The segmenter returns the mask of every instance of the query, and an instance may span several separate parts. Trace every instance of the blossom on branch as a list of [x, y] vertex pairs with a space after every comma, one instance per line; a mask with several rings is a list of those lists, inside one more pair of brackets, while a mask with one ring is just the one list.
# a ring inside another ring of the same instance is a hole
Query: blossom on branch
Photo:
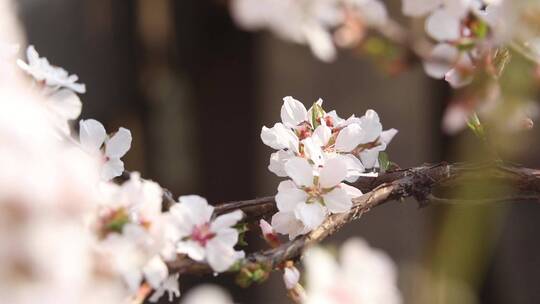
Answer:
[[[109, 180], [122, 174], [124, 170], [124, 164], [120, 159], [130, 150], [132, 138], [131, 132], [127, 129], [121, 127], [112, 137], [108, 136], [104, 127], [101, 123], [94, 119], [80, 120], [80, 129], [79, 133], [81, 146], [84, 150], [92, 155], [98, 156], [102, 161], [101, 175], [104, 180]], [[105, 149], [101, 149], [103, 145]]]
[[278, 176], [291, 178], [280, 183], [276, 200], [279, 212], [272, 217], [272, 226], [278, 233], [287, 234], [292, 239], [299, 235], [306, 234], [319, 226], [329, 214], [348, 212], [354, 198], [362, 195], [361, 191], [343, 182], [354, 182], [359, 176], [370, 174], [365, 169], [374, 170], [379, 167], [378, 154], [384, 150], [397, 132], [393, 129], [384, 131], [376, 111], [368, 110], [363, 117], [352, 116], [345, 120], [339, 117], [335, 111], [325, 112], [320, 98], [309, 110], [299, 101], [289, 96], [284, 98], [284, 102], [281, 108], [281, 123], [276, 123], [273, 128], [262, 127], [261, 136], [262, 142], [278, 151], [270, 156], [269, 170]]
[[170, 211], [172, 223], [177, 230], [177, 234], [174, 238], [177, 253], [187, 254], [192, 259], [200, 262], [204, 261], [208, 263], [215, 272], [223, 272], [227, 270], [239, 259], [244, 258], [244, 251], [235, 251], [234, 246], [238, 243], [239, 233], [233, 226], [242, 219], [243, 213], [239, 210], [212, 218], [214, 207], [210, 206], [204, 198], [194, 195], [179, 197], [179, 203], [171, 207]]

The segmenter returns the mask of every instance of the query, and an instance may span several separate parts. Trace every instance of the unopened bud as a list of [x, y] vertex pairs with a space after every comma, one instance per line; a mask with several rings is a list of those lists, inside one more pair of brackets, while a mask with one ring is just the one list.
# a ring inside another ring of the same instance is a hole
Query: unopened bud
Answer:
[[268, 222], [261, 218], [260, 223], [260, 227], [262, 231], [263, 237], [268, 244], [273, 248], [275, 248], [279, 246], [280, 245], [280, 241], [277, 235], [277, 234], [273, 228]]
[[285, 267], [283, 277], [284, 282], [287, 289], [290, 290], [294, 289], [298, 283], [300, 278], [300, 273], [296, 267], [292, 266], [288, 267]]

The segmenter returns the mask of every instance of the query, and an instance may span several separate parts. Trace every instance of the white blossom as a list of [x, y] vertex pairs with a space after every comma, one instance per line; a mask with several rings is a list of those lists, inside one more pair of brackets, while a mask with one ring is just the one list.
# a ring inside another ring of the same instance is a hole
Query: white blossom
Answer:
[[214, 208], [208, 204], [204, 198], [194, 195], [182, 196], [179, 199], [180, 203], [171, 207], [170, 212], [174, 220], [174, 224], [178, 230], [176, 248], [178, 253], [186, 254], [192, 259], [196, 261], [206, 261], [215, 272], [223, 272], [229, 269], [237, 260], [244, 257], [244, 252], [234, 250], [234, 247], [238, 241], [239, 233], [233, 226], [243, 217], [243, 213], [239, 210], [219, 216], [212, 220]]
[[17, 60], [17, 63], [21, 69], [34, 78], [38, 82], [42, 82], [46, 85], [53, 88], [66, 88], [81, 94], [86, 92], [86, 88], [84, 84], [77, 83], [78, 79], [78, 75], [70, 75], [67, 71], [62, 68], [51, 65], [47, 59], [43, 57], [40, 57], [34, 46], [29, 46], [27, 49], [27, 57], [28, 63], [22, 60]]
[[352, 205], [352, 196], [340, 185], [347, 175], [347, 163], [338, 157], [327, 161], [324, 167], [316, 171], [305, 158], [296, 157], [285, 163], [285, 170], [291, 179], [280, 183], [276, 197], [276, 203], [279, 211], [272, 219], [272, 225], [278, 233], [289, 234], [291, 239], [300, 234], [308, 232], [318, 227], [329, 213], [341, 213], [349, 211]]
[[[109, 180], [122, 174], [124, 170], [124, 163], [120, 160], [127, 152], [130, 148], [132, 139], [131, 132], [127, 129], [121, 127], [112, 137], [107, 136], [106, 130], [101, 123], [93, 119], [80, 120], [80, 129], [79, 133], [80, 139], [80, 143], [83, 149], [89, 153], [100, 157], [103, 163], [101, 171], [103, 180]], [[101, 149], [103, 145], [105, 149]]]
[[307, 292], [306, 304], [340, 304], [344, 303], [357, 304], [376, 304], [380, 303], [391, 304], [398, 304], [403, 302], [397, 284], [397, 275], [394, 263], [384, 252], [371, 248], [363, 239], [353, 238], [343, 244], [339, 253], [340, 263], [338, 264], [330, 254], [321, 248], [316, 247], [308, 249], [303, 260], [306, 268]]

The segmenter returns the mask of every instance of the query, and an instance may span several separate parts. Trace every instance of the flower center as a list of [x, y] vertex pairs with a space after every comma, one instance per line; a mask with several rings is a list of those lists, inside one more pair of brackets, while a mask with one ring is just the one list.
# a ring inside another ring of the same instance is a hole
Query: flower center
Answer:
[[210, 230], [210, 226], [209, 223], [206, 223], [195, 227], [192, 232], [191, 239], [197, 242], [202, 246], [206, 246], [207, 242], [213, 238], [215, 237], [215, 233], [214, 233]]

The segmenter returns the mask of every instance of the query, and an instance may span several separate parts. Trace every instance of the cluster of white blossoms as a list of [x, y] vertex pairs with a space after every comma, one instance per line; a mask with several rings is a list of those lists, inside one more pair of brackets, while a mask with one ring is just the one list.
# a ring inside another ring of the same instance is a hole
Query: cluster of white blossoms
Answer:
[[366, 27], [383, 27], [387, 20], [387, 12], [383, 2], [376, 0], [250, 0], [232, 0], [231, 5], [232, 14], [238, 24], [246, 29], [251, 30], [269, 29], [281, 38], [297, 43], [309, 45], [315, 56], [324, 61], [333, 61], [336, 56], [336, 49], [335, 44], [348, 45], [352, 44], [352, 31], [360, 35], [364, 32]]
[[450, 0], [427, 1], [421, 0], [403, 0], [403, 7], [404, 13], [413, 16], [419, 16], [428, 15], [425, 22], [425, 29], [428, 35], [437, 43], [424, 63], [424, 68], [427, 74], [435, 78], [444, 79], [451, 85], [457, 88], [467, 85], [472, 81], [475, 69], [488, 56], [492, 56], [492, 49], [504, 41], [503, 35], [506, 31], [502, 29], [498, 21], [503, 5], [502, 1], [462, 0], [458, 1]]
[[[85, 85], [77, 83], [78, 77], [50, 64], [48, 60], [39, 56], [34, 47], [30, 46], [27, 51], [28, 63], [18, 59], [18, 67], [33, 79], [29, 87], [21, 75], [0, 78], [9, 82], [0, 84], [0, 97], [8, 101], [3, 103], [0, 115], [0, 132], [6, 148], [2, 152], [3, 171], [0, 175], [0, 208], [7, 217], [21, 218], [14, 224], [6, 217], [3, 222], [13, 226], [5, 229], [0, 238], [3, 244], [13, 244], [0, 251], [0, 256], [7, 261], [15, 259], [9, 268], [0, 268], [0, 282], [11, 276], [28, 276], [29, 281], [52, 277], [42, 285], [34, 284], [12, 286], [9, 280], [0, 290], [0, 297], [12, 303], [30, 303], [36, 294], [43, 302], [68, 303], [95, 303], [105, 299], [117, 304], [139, 293], [142, 287], [155, 290], [148, 299], [156, 303], [166, 292], [170, 301], [179, 296], [179, 273], [170, 272], [167, 263], [179, 258], [189, 258], [209, 265], [215, 273], [227, 271], [235, 262], [244, 257], [244, 252], [235, 250], [240, 233], [233, 227], [244, 217], [241, 211], [217, 215], [204, 198], [197, 196], [183, 196], [167, 210], [163, 209], [163, 190], [157, 183], [142, 179], [138, 173], [131, 173], [128, 179], [119, 185], [111, 180], [124, 174], [124, 164], [121, 159], [131, 147], [132, 137], [129, 129], [121, 128], [110, 136], [101, 123], [93, 119], [80, 120], [78, 140], [71, 135], [69, 121], [79, 117], [82, 105], [76, 93], [85, 93]], [[14, 125], [25, 124], [25, 128], [11, 128], [10, 123]], [[43, 204], [40, 208], [30, 206], [33, 202]], [[27, 172], [28, 178], [21, 177], [21, 172]]]
[[326, 113], [322, 107], [322, 100], [317, 101], [308, 111], [300, 101], [290, 97], [285, 97], [281, 112], [282, 123], [276, 123], [272, 128], [262, 127], [261, 138], [264, 144], [279, 151], [273, 153], [270, 158], [269, 170], [278, 176], [291, 178], [279, 183], [276, 201], [279, 212], [272, 217], [272, 225], [277, 232], [288, 235], [292, 239], [299, 235], [306, 234], [319, 226], [329, 214], [348, 212], [353, 204], [352, 200], [362, 195], [362, 191], [345, 183], [356, 181], [359, 176], [376, 174], [373, 170], [379, 166], [378, 156], [387, 146], [397, 132], [394, 128], [383, 132], [382, 125], [376, 112], [370, 109], [361, 117], [352, 116], [345, 120], [339, 117], [335, 111]]

